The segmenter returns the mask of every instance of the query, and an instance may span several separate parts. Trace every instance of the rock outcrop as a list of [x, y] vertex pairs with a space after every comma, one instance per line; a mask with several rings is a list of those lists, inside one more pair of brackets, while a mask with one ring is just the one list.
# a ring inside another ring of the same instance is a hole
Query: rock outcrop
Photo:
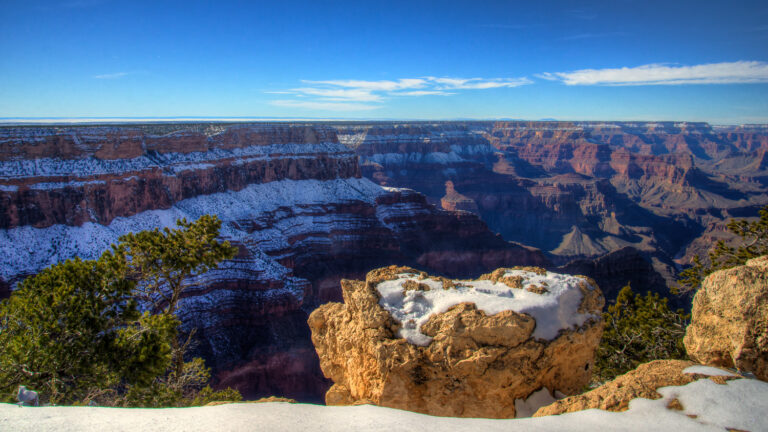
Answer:
[[452, 181], [446, 181], [446, 191], [445, 195], [441, 200], [441, 207], [446, 210], [453, 211], [461, 210], [476, 213], [478, 213], [478, 206], [472, 199], [465, 196], [456, 191]]
[[768, 381], [768, 255], [747, 261], [745, 265], [715, 272], [706, 278], [693, 300], [692, 321], [687, 329], [684, 341], [686, 349], [690, 357], [705, 364], [727, 367], [734, 367], [742, 371], [751, 372], [761, 380]]
[[583, 387], [591, 377], [594, 353], [602, 332], [601, 310], [604, 302], [600, 289], [588, 278], [558, 275], [537, 268], [499, 269], [476, 280], [454, 280], [430, 276], [413, 268], [392, 266], [367, 273], [365, 281], [342, 280], [344, 303], [328, 303], [315, 310], [308, 320], [323, 372], [334, 384], [326, 395], [326, 404], [333, 405], [367, 403], [442, 416], [508, 418], [516, 416], [515, 404], [540, 390], [573, 394]]
[[[695, 362], [680, 360], [656, 360], [639, 366], [635, 369], [620, 376], [611, 381], [583, 394], [569, 397], [555, 402], [536, 411], [533, 417], [539, 417], [562, 414], [590, 409], [599, 409], [617, 412], [627, 410], [631, 400], [636, 398], [657, 399], [662, 397], [656, 390], [662, 387], [671, 386], [681, 386], [703, 378], [709, 378], [720, 384], [730, 379], [737, 379], [741, 377], [726, 371], [703, 369], [698, 368]], [[676, 409], [673, 405], [670, 409]]]

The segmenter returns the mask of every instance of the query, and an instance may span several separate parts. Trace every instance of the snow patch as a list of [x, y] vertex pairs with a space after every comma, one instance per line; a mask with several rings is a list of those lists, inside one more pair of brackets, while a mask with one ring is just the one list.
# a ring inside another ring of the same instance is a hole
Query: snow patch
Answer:
[[89, 185], [106, 184], [106, 181], [95, 180], [90, 181], [82, 181], [60, 182], [45, 182], [33, 184], [29, 186], [30, 189], [37, 190], [50, 190], [61, 189], [69, 187], [75, 188], [84, 186]]
[[718, 368], [709, 366], [699, 365], [694, 365], [696, 366], [691, 366], [683, 370], [683, 374], [696, 374], [710, 376], [719, 376], [740, 377], [740, 375], [735, 374], [731, 372]]
[[[421, 333], [420, 327], [427, 322], [431, 315], [442, 313], [460, 303], [466, 302], [473, 303], [488, 315], [492, 315], [508, 310], [529, 315], [535, 319], [536, 325], [532, 337], [540, 339], [552, 340], [558, 336], [560, 330], [578, 328], [595, 315], [579, 313], [578, 310], [583, 296], [580, 289], [581, 284], [586, 284], [590, 290], [595, 288], [584, 278], [547, 272], [543, 275], [523, 270], [510, 270], [504, 276], [519, 276], [523, 278], [523, 289], [510, 288], [505, 283], [488, 281], [454, 281], [455, 288], [443, 289], [443, 283], [434, 279], [419, 280], [418, 276], [413, 274], [400, 274], [397, 279], [380, 282], [376, 288], [381, 296], [379, 304], [401, 325], [398, 335], [414, 345], [427, 346], [433, 338]], [[411, 290], [403, 293], [403, 286], [408, 280], [429, 285], [430, 291]], [[524, 289], [530, 285], [545, 286], [549, 292], [538, 294]]]
[[[741, 379], [728, 381], [724, 385], [715, 383], [707, 379], [702, 379], [680, 387], [664, 387], [656, 390], [662, 395], [662, 399], [653, 402], [665, 404], [675, 398], [679, 400], [683, 408], [682, 414], [696, 416], [696, 421], [706, 425], [725, 427], [729, 429], [756, 431], [768, 431], [768, 384], [755, 379]], [[647, 403], [640, 400], [634, 400], [629, 403], [632, 410], [632, 403]]]
[[174, 165], [170, 167], [171, 171], [176, 174], [180, 172], [194, 170], [204, 170], [209, 169], [214, 167], [214, 165], [207, 163], [190, 163], [192, 164]]

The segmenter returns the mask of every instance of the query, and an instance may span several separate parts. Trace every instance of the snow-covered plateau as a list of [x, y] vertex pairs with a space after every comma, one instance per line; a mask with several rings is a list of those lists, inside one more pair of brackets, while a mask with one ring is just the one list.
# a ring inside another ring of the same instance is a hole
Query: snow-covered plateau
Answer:
[[[221, 233], [222, 237], [245, 245], [257, 257], [264, 257], [264, 261], [255, 258], [251, 263], [252, 269], [268, 273], [261, 276], [279, 280], [289, 271], [263, 253], [290, 248], [289, 239], [299, 234], [307, 234], [305, 241], [311, 241], [312, 234], [326, 235], [331, 232], [347, 232], [359, 228], [360, 219], [344, 214], [319, 214], [329, 205], [359, 202], [373, 205], [377, 197], [389, 191], [365, 179], [350, 179], [322, 180], [284, 180], [251, 185], [239, 191], [203, 195], [178, 202], [170, 208], [145, 211], [132, 216], [115, 218], [109, 225], [87, 222], [81, 226], [59, 224], [45, 228], [26, 226], [0, 230], [0, 277], [8, 281], [14, 281], [21, 276], [35, 273], [49, 265], [79, 256], [84, 259], [95, 259], [123, 234], [156, 228], [173, 227], [177, 219], [195, 220], [204, 214], [215, 213], [223, 222]], [[258, 224], [251, 229], [240, 227], [240, 220]], [[387, 213], [384, 207], [381, 212]]]
[[[594, 409], [555, 416], [507, 420], [437, 417], [370, 405], [346, 406], [324, 406], [307, 404], [271, 403], [241, 403], [206, 407], [154, 409], [81, 407], [19, 407], [9, 404], [0, 404], [0, 430], [25, 432], [56, 431], [64, 432], [119, 431], [308, 431], [312, 432], [335, 431], [428, 431], [432, 432], [553, 431], [587, 432], [602, 431], [656, 431], [695, 432], [738, 430], [755, 432], [768, 430], [768, 418], [765, 414], [768, 407], [768, 383], [752, 379], [739, 379], [717, 384], [707, 379], [702, 379], [683, 386], [659, 388], [662, 399], [652, 400], [639, 398], [631, 401], [627, 411], [611, 412]], [[678, 410], [666, 408], [673, 399], [677, 399], [684, 409]]]

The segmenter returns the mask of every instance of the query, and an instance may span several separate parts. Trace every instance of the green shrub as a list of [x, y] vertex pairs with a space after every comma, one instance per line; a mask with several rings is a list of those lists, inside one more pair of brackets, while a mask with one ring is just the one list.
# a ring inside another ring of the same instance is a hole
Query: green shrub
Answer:
[[596, 354], [594, 382], [606, 382], [637, 367], [639, 364], [658, 359], [683, 359], [688, 358], [682, 342], [689, 315], [684, 314], [682, 310], [673, 311], [669, 309], [666, 298], [661, 298], [657, 293], [635, 294], [629, 284], [620, 291], [615, 304], [609, 306], [607, 312], [603, 313], [605, 323], [604, 332]]

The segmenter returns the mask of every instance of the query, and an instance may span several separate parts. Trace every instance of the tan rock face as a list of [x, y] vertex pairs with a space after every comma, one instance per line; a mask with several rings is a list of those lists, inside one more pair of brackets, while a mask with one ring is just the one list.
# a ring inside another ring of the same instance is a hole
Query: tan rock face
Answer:
[[693, 300], [692, 321], [687, 329], [684, 341], [686, 349], [690, 357], [702, 363], [727, 367], [734, 367], [742, 371], [752, 372], [761, 380], [768, 381], [768, 255], [748, 261], [744, 266], [715, 272], [706, 278]]
[[[583, 394], [569, 397], [555, 402], [550, 405], [541, 408], [535, 413], [534, 417], [562, 414], [590, 409], [600, 409], [617, 412], [627, 410], [630, 401], [637, 398], [658, 399], [662, 396], [655, 390], [667, 386], [681, 386], [707, 376], [696, 373], [684, 373], [684, 369], [697, 364], [691, 361], [681, 360], [656, 360], [639, 366], [635, 369], [601, 386]], [[708, 378], [720, 384], [727, 380], [737, 378], [729, 376], [711, 376]], [[673, 405], [669, 409], [675, 409]]]
[[658, 360], [641, 365], [636, 369], [618, 377], [614, 380], [586, 393], [563, 399], [540, 409], [535, 413], [534, 417], [560, 414], [596, 408], [611, 411], [625, 411], [628, 407], [629, 401], [635, 398], [641, 398], [657, 399], [661, 397], [655, 390], [660, 387], [673, 385], [677, 386], [686, 384], [694, 380], [692, 375], [686, 375], [682, 373], [685, 368], [697, 364], [691, 361], [675, 360]]
[[[424, 281], [439, 281], [411, 268], [390, 266], [367, 273], [366, 281], [342, 280], [344, 304], [330, 303], [322, 306], [311, 314], [308, 321], [323, 373], [335, 383], [326, 395], [326, 404], [333, 405], [367, 403], [441, 416], [511, 418], [515, 416], [515, 399], [524, 399], [542, 387], [567, 394], [574, 394], [589, 381], [596, 348], [602, 332], [602, 322], [598, 316], [603, 303], [601, 290], [584, 288], [580, 305], [582, 310], [595, 315], [577, 328], [563, 330], [551, 341], [532, 337], [537, 323], [532, 316], [507, 310], [489, 316], [472, 303], [460, 303], [439, 314], [432, 314], [419, 330], [433, 339], [425, 346], [416, 345], [397, 335], [401, 325], [380, 305], [379, 283], [393, 280], [406, 273], [417, 275]], [[510, 278], [499, 277], [505, 272], [498, 270], [477, 280], [506, 283]], [[441, 279], [443, 288], [463, 282]], [[419, 285], [413, 284], [405, 288], [419, 291]], [[584, 278], [583, 288], [593, 283]], [[513, 287], [514, 281], [509, 286], [512, 291], [524, 289]], [[525, 295], [542, 295], [532, 292]]]

